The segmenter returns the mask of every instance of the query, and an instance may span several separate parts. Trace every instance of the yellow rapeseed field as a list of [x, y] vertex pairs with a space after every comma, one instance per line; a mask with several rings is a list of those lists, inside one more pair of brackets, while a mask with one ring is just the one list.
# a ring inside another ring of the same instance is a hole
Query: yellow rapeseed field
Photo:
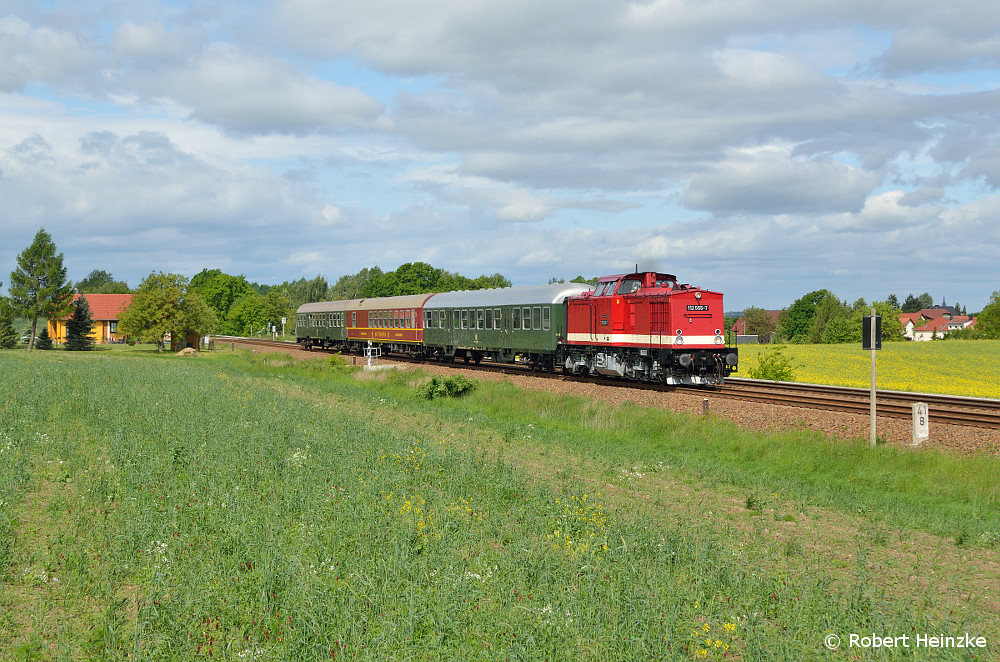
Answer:
[[[883, 349], [876, 352], [876, 385], [879, 389], [993, 398], [1000, 398], [1000, 340], [956, 340], [946, 341], [883, 343]], [[795, 381], [802, 382], [866, 388], [870, 383], [871, 352], [862, 350], [860, 344], [824, 345], [781, 345], [783, 353], [795, 362]], [[758, 365], [758, 357], [767, 345], [740, 345], [740, 371], [734, 376], [749, 377], [749, 369]]]

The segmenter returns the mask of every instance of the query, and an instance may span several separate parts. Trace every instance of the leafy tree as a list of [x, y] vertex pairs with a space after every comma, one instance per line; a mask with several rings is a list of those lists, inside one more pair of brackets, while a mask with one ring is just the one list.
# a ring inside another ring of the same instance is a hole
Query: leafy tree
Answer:
[[900, 310], [901, 305], [896, 294], [892, 293], [887, 299], [887, 303]]
[[88, 302], [85, 296], [80, 296], [77, 301], [72, 315], [67, 323], [67, 332], [65, 349], [71, 351], [85, 351], [93, 349], [94, 340], [91, 336], [93, 329], [92, 313]]
[[45, 325], [40, 333], [35, 348], [41, 350], [49, 350], [53, 349], [53, 342], [48, 330], [48, 325]]
[[210, 306], [195, 292], [190, 291], [188, 280], [179, 274], [167, 274], [155, 271], [145, 278], [135, 292], [129, 307], [121, 313], [117, 330], [133, 339], [157, 343], [159, 351], [163, 351], [164, 337], [167, 333], [185, 335], [190, 332], [201, 334], [212, 332], [218, 324], [218, 318]]
[[330, 288], [325, 276], [318, 275], [309, 281], [304, 278], [290, 283], [286, 281], [279, 287], [291, 301], [296, 308], [304, 303], [308, 303], [322, 301], [329, 299], [328, 295]]
[[792, 306], [782, 312], [779, 316], [778, 327], [780, 337], [795, 343], [807, 342], [818, 304], [825, 298], [833, 295], [827, 290], [823, 289], [808, 293], [794, 302]]
[[582, 284], [586, 284], [592, 286], [596, 286], [598, 280], [597, 276], [590, 279], [586, 279], [581, 275], [576, 276], [578, 277], [573, 278], [570, 282]]
[[994, 291], [989, 302], [977, 316], [976, 328], [985, 338], [996, 339], [1000, 338], [1000, 291]]
[[230, 315], [226, 318], [225, 329], [229, 334], [246, 336], [261, 331], [269, 325], [281, 328], [281, 317], [291, 318], [293, 314], [289, 300], [280, 290], [271, 288], [265, 295], [253, 294], [245, 297], [236, 302], [230, 310]]
[[8, 349], [16, 347], [18, 343], [18, 335], [13, 326], [13, 309], [9, 300], [5, 297], [0, 299], [0, 348], [4, 349]]
[[43, 229], [39, 229], [31, 245], [17, 257], [17, 267], [10, 275], [10, 299], [13, 303], [14, 313], [26, 318], [30, 321], [30, 336], [28, 350], [33, 349], [36, 335], [38, 320], [42, 318], [58, 318], [66, 313], [72, 300], [72, 286], [66, 278], [66, 269], [63, 264], [64, 257], [62, 253], [56, 254], [56, 247], [50, 235]]
[[808, 339], [810, 343], [828, 343], [849, 342], [846, 338], [842, 337], [850, 318], [851, 310], [835, 296], [831, 292], [821, 299], [817, 306], [809, 332]]
[[247, 296], [256, 295], [256, 289], [246, 280], [245, 275], [233, 276], [216, 269], [210, 270], [204, 269], [191, 279], [189, 289], [202, 297], [220, 320], [226, 318], [235, 302]]
[[[354, 275], [346, 275], [339, 278], [336, 284], [329, 289], [328, 296], [330, 300], [348, 300], [361, 298], [369, 282], [382, 276], [384, 272], [376, 266], [370, 269], [364, 268]], [[293, 306], [297, 307], [301, 303], [290, 297]]]
[[744, 325], [743, 334], [754, 335], [769, 340], [775, 330], [775, 325], [770, 316], [764, 309], [755, 307], [749, 307], [744, 310], [743, 315]]
[[76, 288], [80, 293], [125, 294], [130, 292], [126, 282], [122, 281], [115, 281], [112, 275], [106, 271], [95, 269], [90, 272], [87, 277], [76, 284]]
[[869, 304], [861, 298], [853, 307], [850, 322], [851, 336], [849, 342], [861, 343], [862, 339], [863, 316], [870, 314], [873, 305], [876, 310], [876, 314], [882, 317], [881, 335], [883, 342], [890, 341], [900, 341], [904, 340], [903, 331], [903, 325], [899, 318], [900, 311], [887, 302], [876, 301]]
[[909, 293], [900, 308], [901, 312], [913, 313], [925, 309], [934, 307], [933, 296], [926, 292], [917, 297]]

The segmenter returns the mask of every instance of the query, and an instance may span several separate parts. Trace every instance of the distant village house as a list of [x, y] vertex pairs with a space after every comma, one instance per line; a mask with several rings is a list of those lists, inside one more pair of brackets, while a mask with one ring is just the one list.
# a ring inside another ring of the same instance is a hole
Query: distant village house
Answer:
[[[127, 308], [131, 302], [133, 294], [73, 294], [74, 304], [81, 296], [85, 296], [91, 310], [93, 325], [92, 337], [96, 343], [106, 343], [123, 342], [126, 338], [117, 332], [117, 326], [121, 312]], [[66, 343], [67, 323], [72, 315], [71, 311], [65, 318], [50, 320], [48, 326], [49, 335], [54, 342]]]
[[958, 314], [955, 308], [943, 305], [935, 308], [924, 309], [915, 313], [900, 313], [900, 319], [904, 328], [904, 334], [907, 339], [915, 341], [926, 341], [943, 338], [952, 331], [974, 327], [977, 318]]

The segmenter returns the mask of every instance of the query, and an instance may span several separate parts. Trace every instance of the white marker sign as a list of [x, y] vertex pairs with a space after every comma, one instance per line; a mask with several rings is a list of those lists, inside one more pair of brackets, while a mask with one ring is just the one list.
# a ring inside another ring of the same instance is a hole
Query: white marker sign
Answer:
[[913, 446], [918, 446], [929, 438], [929, 416], [928, 405], [925, 403], [915, 403], [912, 405], [913, 419]]

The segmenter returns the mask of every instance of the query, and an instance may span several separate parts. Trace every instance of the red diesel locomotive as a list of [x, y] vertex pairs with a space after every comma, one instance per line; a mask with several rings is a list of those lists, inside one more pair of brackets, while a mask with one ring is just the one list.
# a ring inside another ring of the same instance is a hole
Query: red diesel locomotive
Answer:
[[562, 366], [569, 372], [623, 377], [642, 381], [697, 385], [719, 383], [737, 369], [738, 355], [736, 349], [725, 347], [723, 294], [678, 283], [673, 275], [653, 272], [600, 277], [594, 291], [567, 299], [567, 335]]

